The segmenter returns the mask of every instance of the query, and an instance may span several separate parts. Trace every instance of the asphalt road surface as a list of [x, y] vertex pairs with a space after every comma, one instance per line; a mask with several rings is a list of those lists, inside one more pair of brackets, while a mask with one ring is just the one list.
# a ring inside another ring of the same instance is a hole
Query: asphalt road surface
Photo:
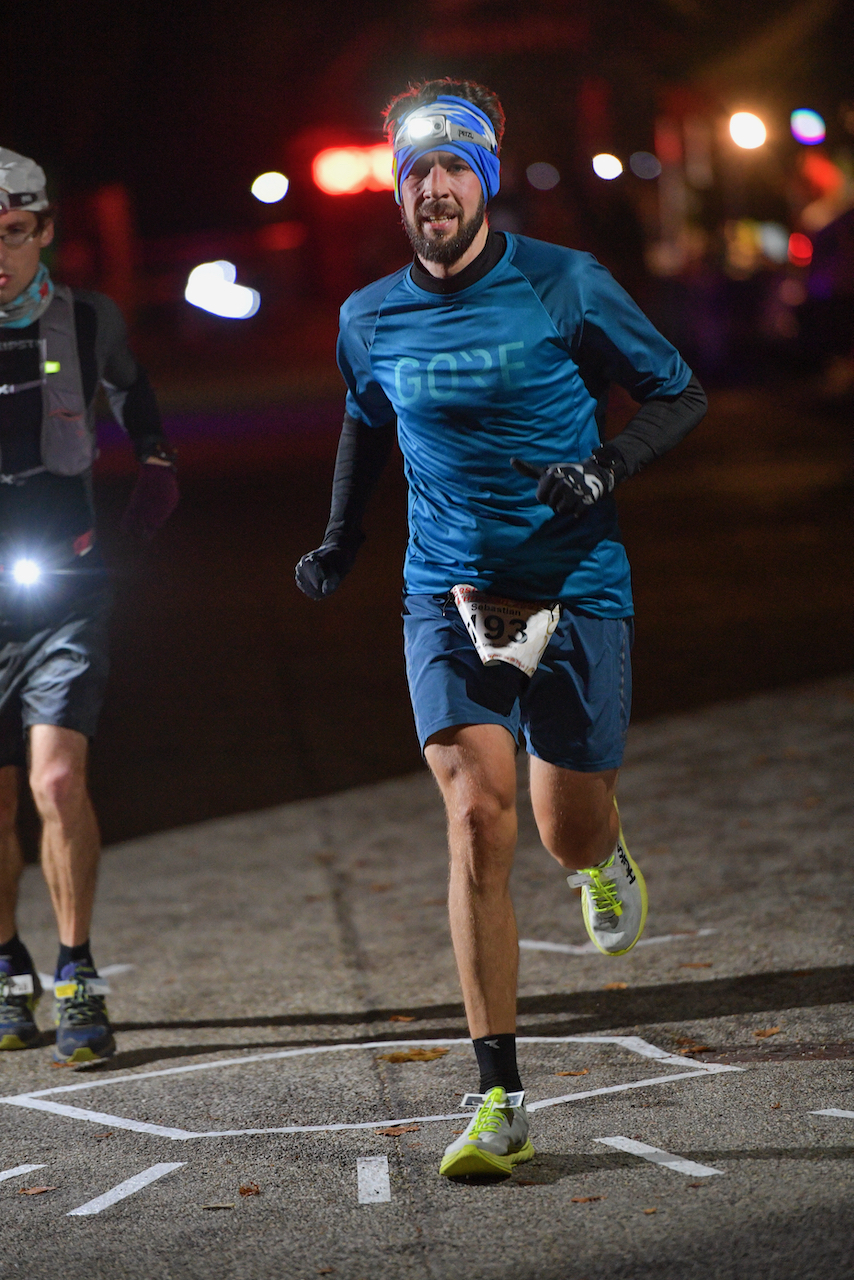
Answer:
[[[648, 721], [634, 729], [622, 781], [621, 806], [628, 839], [648, 878], [651, 906], [643, 944], [618, 961], [590, 952], [576, 899], [538, 843], [524, 799], [514, 890], [521, 938], [520, 1063], [530, 1102], [536, 1156], [504, 1181], [439, 1179], [437, 1160], [463, 1124], [459, 1097], [476, 1084], [445, 922], [444, 823], [437, 794], [425, 771], [335, 795], [142, 837], [114, 847], [105, 858], [94, 934], [95, 958], [114, 975], [111, 1007], [120, 1046], [114, 1061], [95, 1070], [56, 1070], [50, 1064], [49, 1009], [41, 1009], [46, 1045], [0, 1060], [0, 1275], [40, 1280], [193, 1280], [197, 1278], [386, 1280], [842, 1280], [854, 1271], [852, 1009], [852, 722], [854, 679], [847, 677]], [[54, 959], [53, 923], [38, 872], [29, 868], [20, 929], [43, 968]]]

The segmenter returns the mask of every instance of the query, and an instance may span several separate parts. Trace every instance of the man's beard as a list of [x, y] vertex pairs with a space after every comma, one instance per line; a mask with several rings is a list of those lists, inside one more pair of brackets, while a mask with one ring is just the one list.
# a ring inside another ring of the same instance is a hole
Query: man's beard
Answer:
[[[438, 201], [435, 205], [424, 205], [418, 212], [415, 223], [410, 222], [401, 208], [402, 221], [415, 253], [423, 260], [450, 266], [464, 256], [476, 237], [485, 220], [485, 203], [482, 193], [477, 210], [467, 222], [463, 220], [461, 207], [455, 204], [451, 207]], [[427, 239], [422, 233], [420, 219], [448, 212], [458, 217], [457, 231], [445, 239]]]

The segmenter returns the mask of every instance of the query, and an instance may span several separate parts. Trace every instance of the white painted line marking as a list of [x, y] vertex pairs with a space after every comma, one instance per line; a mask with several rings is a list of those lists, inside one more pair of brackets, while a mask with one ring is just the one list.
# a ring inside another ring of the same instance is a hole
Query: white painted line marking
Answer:
[[46, 1167], [44, 1164], [23, 1164], [0, 1172], [0, 1181], [16, 1177]]
[[22, 1095], [18, 1098], [8, 1098], [2, 1100], [9, 1104], [52, 1113], [74, 1119], [91, 1121], [104, 1127], [119, 1128], [175, 1139], [179, 1139], [197, 1136], [195, 1133], [182, 1129], [156, 1125], [81, 1108]]
[[121, 1200], [126, 1198], [162, 1177], [183, 1166], [185, 1162], [158, 1163], [107, 1191], [103, 1194], [70, 1211], [66, 1216], [80, 1216], [97, 1214]]
[[808, 1114], [823, 1115], [842, 1118], [847, 1118], [854, 1119], [854, 1111], [831, 1108], [828, 1109], [813, 1111]]
[[706, 1177], [716, 1175], [723, 1175], [723, 1171], [685, 1159], [639, 1141], [621, 1136], [594, 1139], [597, 1143], [601, 1143], [622, 1151], [636, 1155], [650, 1162], [690, 1176]]
[[[98, 969], [99, 977], [105, 978], [129, 971], [136, 967], [132, 964], [113, 964]], [[43, 973], [39, 973], [39, 977], [44, 991], [52, 991], [54, 983], [54, 975]]]
[[[47, 1100], [46, 1095], [65, 1093], [225, 1067], [244, 1066], [250, 1063], [337, 1052], [406, 1046], [413, 1047], [470, 1045], [469, 1038], [443, 1038], [403, 1040], [393, 1040], [308, 1047], [247, 1056], [101, 1079], [88, 1078], [85, 1082], [0, 1098], [0, 1103], [49, 1112], [110, 1127], [123, 1128], [178, 1140], [208, 1137], [224, 1137], [266, 1134], [288, 1134], [369, 1129], [407, 1123], [424, 1123], [471, 1118], [468, 1112], [374, 1120], [354, 1123], [337, 1123], [216, 1131], [194, 1131], [150, 1124]], [[722, 1064], [695, 1061], [689, 1071], [681, 1070], [677, 1073], [571, 1093], [528, 1103], [528, 1110], [535, 1110], [602, 1095], [727, 1072], [741, 1072], [744, 1068]], [[614, 1044], [630, 1052], [665, 1065], [684, 1068], [686, 1060], [635, 1036], [571, 1036], [543, 1036], [519, 1037], [517, 1044]]]
[[362, 1204], [371, 1204], [391, 1201], [388, 1160], [386, 1156], [357, 1158], [358, 1202]]
[[[572, 944], [520, 939], [518, 944], [520, 949], [536, 951], [544, 951], [568, 954], [600, 954], [592, 941], [581, 944]], [[718, 930], [711, 928], [706, 928], [695, 931], [675, 933], [651, 937], [641, 938], [635, 946], [644, 946], [669, 943], [675, 941], [689, 940], [716, 934]]]

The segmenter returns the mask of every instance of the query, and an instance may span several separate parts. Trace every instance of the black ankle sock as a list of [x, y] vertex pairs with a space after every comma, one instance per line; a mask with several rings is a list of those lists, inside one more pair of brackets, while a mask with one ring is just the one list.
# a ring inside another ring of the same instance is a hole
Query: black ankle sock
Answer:
[[62, 969], [70, 963], [84, 961], [94, 969], [94, 963], [90, 950], [90, 943], [88, 939], [84, 943], [73, 946], [68, 946], [60, 943], [55, 976], [60, 977]]
[[484, 1093], [495, 1087], [502, 1087], [508, 1092], [515, 1092], [523, 1089], [516, 1062], [516, 1034], [505, 1033], [503, 1034], [480, 1037], [472, 1040], [480, 1072], [480, 1092]]
[[0, 945], [0, 957], [5, 957], [11, 960], [15, 973], [31, 973], [36, 971], [29, 951], [16, 933], [8, 942]]

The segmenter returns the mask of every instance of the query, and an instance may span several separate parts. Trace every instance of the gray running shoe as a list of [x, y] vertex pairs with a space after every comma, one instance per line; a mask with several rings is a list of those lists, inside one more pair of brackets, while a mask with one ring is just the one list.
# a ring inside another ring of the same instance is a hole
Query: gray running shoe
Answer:
[[463, 1106], [479, 1102], [478, 1110], [463, 1134], [447, 1147], [440, 1166], [440, 1175], [449, 1177], [476, 1174], [510, 1174], [514, 1166], [533, 1157], [534, 1149], [528, 1138], [528, 1116], [524, 1104], [524, 1092], [507, 1094], [503, 1088], [495, 1087], [484, 1095], [470, 1094], [463, 1099]]
[[615, 852], [599, 866], [582, 869], [567, 878], [569, 886], [582, 889], [582, 907], [584, 922], [589, 936], [599, 951], [605, 955], [617, 956], [625, 954], [636, 944], [642, 933], [647, 916], [648, 900], [644, 877], [628, 851], [621, 828]]

